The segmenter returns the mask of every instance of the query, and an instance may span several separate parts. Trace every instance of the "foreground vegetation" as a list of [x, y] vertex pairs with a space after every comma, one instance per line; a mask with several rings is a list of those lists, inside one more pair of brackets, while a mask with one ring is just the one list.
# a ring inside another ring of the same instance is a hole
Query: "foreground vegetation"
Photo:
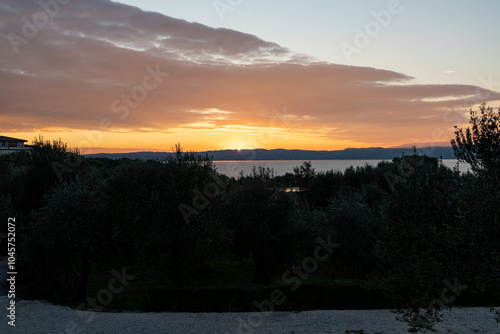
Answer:
[[[392, 161], [334, 172], [316, 173], [311, 164], [306, 162], [284, 176], [275, 176], [272, 170], [257, 167], [252, 174], [234, 179], [218, 173], [210, 157], [183, 151], [178, 144], [175, 157], [164, 161], [92, 159], [70, 151], [63, 142], [49, 142], [39, 138], [34, 141], [32, 150], [0, 157], [0, 213], [3, 221], [16, 216], [19, 272], [24, 298], [43, 299], [76, 307], [100, 310], [243, 311], [270, 310], [298, 310], [324, 308], [399, 308], [401, 318], [417, 328], [430, 328], [437, 319], [437, 310], [447, 305], [477, 305], [500, 306], [500, 226], [498, 220], [500, 197], [500, 121], [497, 113], [483, 105], [479, 112], [472, 112], [469, 129], [458, 129], [452, 144], [458, 159], [472, 164], [473, 173], [463, 174], [442, 165], [438, 159], [416, 155], [397, 157]], [[300, 187], [300, 192], [286, 192], [288, 187]]]

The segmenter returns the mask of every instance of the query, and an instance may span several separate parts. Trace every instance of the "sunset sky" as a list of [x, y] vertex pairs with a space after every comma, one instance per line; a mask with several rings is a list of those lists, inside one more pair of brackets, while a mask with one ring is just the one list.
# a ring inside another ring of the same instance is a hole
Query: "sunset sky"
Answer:
[[178, 142], [189, 151], [245, 148], [335, 150], [349, 147], [447, 145], [453, 134], [453, 126], [466, 123], [468, 111], [482, 102], [500, 106], [499, 25], [500, 1], [426, 0], [347, 1], [325, 0], [299, 1], [229, 0], [130, 0], [115, 2], [104, 0], [5, 0], [0, 3], [0, 135], [31, 140], [41, 132], [46, 139], [62, 139], [71, 147], [79, 147], [86, 153], [142, 151], [168, 151]]

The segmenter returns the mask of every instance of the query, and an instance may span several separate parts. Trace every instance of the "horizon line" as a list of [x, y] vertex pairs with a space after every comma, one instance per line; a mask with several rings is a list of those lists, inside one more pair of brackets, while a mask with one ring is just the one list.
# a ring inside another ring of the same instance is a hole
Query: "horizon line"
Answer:
[[[192, 150], [182, 151], [185, 152], [193, 152], [198, 153], [232, 151], [241, 151], [243, 152], [259, 150], [271, 151], [275, 150], [296, 151], [323, 152], [335, 152], [347, 150], [379, 149], [410, 149], [414, 147], [417, 149], [434, 148], [451, 148], [451, 145], [445, 145], [437, 144], [435, 145], [422, 146], [410, 145], [392, 146], [388, 147], [374, 146], [357, 148], [353, 147], [347, 147], [342, 149], [328, 150], [295, 149], [281, 148], [273, 148], [269, 149], [263, 148], [254, 148], [236, 149], [238, 148], [220, 149], [200, 150], [198, 151]], [[176, 152], [172, 151], [164, 151], [156, 149], [121, 148], [105, 148], [98, 147], [94, 148], [81, 148], [82, 155], [114, 154], [123, 154], [146, 153], [161, 153], [172, 154]], [[91, 151], [97, 150], [100, 152], [85, 153], [86, 150]], [[102, 150], [111, 150], [107, 152]]]

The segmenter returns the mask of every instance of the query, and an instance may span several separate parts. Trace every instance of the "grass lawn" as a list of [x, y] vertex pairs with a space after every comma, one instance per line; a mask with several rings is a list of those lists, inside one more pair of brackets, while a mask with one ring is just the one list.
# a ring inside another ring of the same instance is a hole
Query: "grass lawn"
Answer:
[[[215, 261], [209, 264], [210, 271], [198, 275], [182, 288], [176, 287], [171, 279], [163, 277], [156, 272], [146, 268], [127, 270], [127, 274], [137, 274], [141, 278], [132, 281], [120, 292], [112, 295], [111, 303], [104, 305], [104, 311], [196, 311], [200, 312], [257, 311], [254, 301], [270, 300], [272, 292], [277, 289], [281, 291], [286, 300], [280, 305], [275, 305], [277, 309], [290, 311], [294, 310], [327, 309], [334, 308], [355, 307], [357, 303], [363, 308], [374, 308], [381, 297], [380, 293], [372, 291], [371, 285], [368, 281], [346, 279], [332, 280], [328, 265], [320, 265], [317, 270], [307, 276], [299, 277], [291, 272], [287, 277], [293, 279], [293, 283], [283, 284], [282, 275], [290, 268], [285, 268], [273, 274], [270, 284], [263, 286], [254, 285], [252, 281], [255, 269], [252, 258], [242, 262], [238, 261]], [[107, 289], [109, 282], [114, 276], [109, 272], [98, 273], [93, 271], [93, 280], [89, 283], [88, 296], [96, 298], [102, 289]], [[376, 298], [378, 301], [361, 302], [362, 295], [367, 293], [366, 298]]]
[[[127, 275], [137, 275], [136, 279], [130, 281], [120, 290], [121, 285], [110, 270], [102, 270], [92, 269], [86, 297], [97, 301], [99, 311], [140, 311], [205, 312], [253, 312], [261, 310], [260, 305], [265, 305], [264, 310], [271, 308], [278, 311], [293, 311], [347, 309], [365, 309], [392, 308], [392, 304], [377, 286], [374, 279], [360, 280], [344, 278], [337, 272], [335, 280], [331, 274], [332, 264], [320, 263], [316, 271], [301, 277], [289, 271], [291, 267], [284, 267], [272, 274], [270, 285], [253, 285], [255, 267], [253, 259], [242, 261], [219, 260], [208, 264], [209, 270], [194, 277], [181, 288], [175, 285], [169, 277], [149, 268], [126, 268]], [[500, 279], [488, 283], [484, 290], [467, 289], [455, 300], [454, 305], [467, 306], [487, 306], [496, 305], [500, 299]], [[50, 302], [61, 304], [69, 304], [69, 300], [54, 295]], [[35, 297], [31, 298], [27, 294], [21, 298], [30, 299], [40, 299]], [[282, 279], [284, 273], [288, 279], [286, 285]], [[118, 267], [114, 269], [120, 273], [123, 269]], [[88, 309], [94, 308], [88, 303]]]

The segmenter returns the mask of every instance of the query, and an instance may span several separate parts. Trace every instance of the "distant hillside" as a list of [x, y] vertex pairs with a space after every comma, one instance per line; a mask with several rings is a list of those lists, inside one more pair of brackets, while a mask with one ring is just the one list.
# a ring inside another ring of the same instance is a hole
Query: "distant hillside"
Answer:
[[[201, 152], [199, 153], [206, 153], [216, 161], [233, 160], [373, 160], [390, 160], [403, 154], [408, 155], [412, 154], [412, 148], [390, 148], [373, 147], [369, 148], [348, 148], [343, 150], [327, 151], [293, 150], [279, 149], [265, 150], [267, 149], [237, 150], [225, 150]], [[92, 154], [86, 155], [87, 157], [119, 159], [122, 158], [146, 160], [155, 159], [163, 160], [174, 155], [173, 153], [161, 152], [134, 152], [132, 153], [110, 153]], [[433, 157], [447, 159], [455, 159], [452, 148], [450, 147], [424, 147], [417, 150], [420, 155], [424, 154]]]

